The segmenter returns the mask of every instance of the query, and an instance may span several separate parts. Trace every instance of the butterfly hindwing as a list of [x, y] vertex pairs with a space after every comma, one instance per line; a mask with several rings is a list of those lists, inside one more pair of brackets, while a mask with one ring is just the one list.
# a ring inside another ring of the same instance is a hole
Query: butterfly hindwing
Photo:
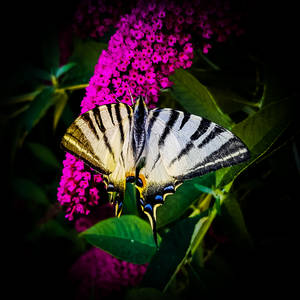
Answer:
[[145, 186], [139, 190], [144, 203], [144, 207], [148, 207], [147, 213], [149, 218], [152, 211], [151, 219], [152, 227], [155, 227], [155, 208], [163, 203], [165, 196], [169, 194], [174, 193], [177, 186], [185, 180], [202, 175], [220, 168], [230, 166], [242, 162], [249, 158], [249, 152], [245, 145], [232, 133], [226, 129], [204, 118], [172, 109], [155, 109], [150, 111], [146, 126], [147, 139], [145, 149], [145, 166], [139, 171], [140, 176], [144, 177]]

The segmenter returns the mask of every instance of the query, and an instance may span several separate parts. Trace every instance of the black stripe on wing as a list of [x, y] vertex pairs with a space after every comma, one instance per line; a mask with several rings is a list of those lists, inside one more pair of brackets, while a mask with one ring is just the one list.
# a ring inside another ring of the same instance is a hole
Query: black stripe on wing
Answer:
[[[109, 152], [112, 156], [114, 161], [116, 161], [116, 159], [113, 151], [107, 136], [105, 132], [106, 130], [105, 126], [104, 126], [103, 122], [99, 108], [96, 108], [90, 111], [91, 112], [92, 112], [97, 126], [99, 129], [103, 134], [102, 138], [104, 142], [105, 146]], [[107, 108], [109, 112], [108, 106], [109, 107], [111, 107], [111, 105], [107, 105]], [[111, 117], [112, 119], [112, 116]]]
[[132, 121], [132, 110], [130, 106], [129, 105], [125, 105], [125, 107], [127, 111], [129, 122], [129, 131], [131, 131]]
[[228, 167], [236, 164], [241, 163], [250, 159], [250, 152], [244, 144], [239, 138], [234, 136], [223, 144], [217, 149], [205, 158], [200, 162], [191, 168], [189, 172], [178, 179], [184, 180], [203, 175], [209, 172], [217, 170], [224, 167]]
[[184, 112], [183, 111], [184, 116], [181, 122], [181, 124], [179, 130], [181, 130], [188, 121], [190, 119], [191, 115], [190, 113]]
[[106, 104], [106, 107], [108, 111], [112, 124], [115, 125], [115, 124], [112, 112], [112, 104], [108, 104], [107, 106]]
[[170, 162], [169, 167], [171, 167], [176, 161], [180, 159], [185, 155], [186, 155], [195, 147], [195, 143], [202, 135], [206, 133], [209, 127], [212, 123], [212, 122], [204, 118], [202, 118], [197, 129], [195, 131], [190, 137], [190, 140], [186, 145], [180, 152], [177, 157], [176, 157]]
[[93, 121], [90, 116], [90, 112], [91, 111], [87, 112], [81, 115], [81, 117], [86, 123], [91, 131], [94, 135], [97, 140], [99, 140], [99, 137], [95, 127]]
[[94, 118], [100, 131], [104, 133], [106, 129], [105, 128], [103, 124], [103, 123], [100, 112], [99, 108], [96, 108], [92, 110], [93, 114], [94, 114]]
[[159, 115], [161, 111], [161, 109], [157, 109], [153, 110], [153, 112], [151, 118], [149, 120], [148, 127], [147, 136], [149, 137], [151, 133], [152, 128], [154, 124], [158, 118]]
[[195, 132], [191, 135], [190, 139], [193, 141], [194, 141], [200, 138], [208, 129], [212, 122], [204, 118], [201, 120], [198, 127]]
[[185, 148], [182, 149], [180, 153], [179, 153], [177, 157], [176, 157], [170, 162], [169, 167], [170, 167], [178, 160], [185, 155], [187, 155], [191, 150], [192, 149], [194, 148], [194, 144], [192, 142], [188, 142], [185, 147]]
[[217, 136], [221, 133], [225, 131], [224, 129], [216, 125], [214, 128], [208, 135], [198, 146], [198, 148], [200, 148], [204, 147], [208, 144]]
[[120, 133], [120, 137], [122, 144], [124, 141], [124, 132], [123, 128], [122, 119], [120, 111], [120, 104], [115, 104], [114, 108], [115, 108], [116, 117], [117, 119]]
[[169, 120], [167, 122], [163, 132], [161, 136], [160, 137], [158, 144], [159, 146], [163, 146], [165, 141], [167, 137], [170, 133], [171, 130], [174, 126], [176, 122], [180, 115], [180, 113], [179, 112], [175, 110], [171, 110], [170, 113]]

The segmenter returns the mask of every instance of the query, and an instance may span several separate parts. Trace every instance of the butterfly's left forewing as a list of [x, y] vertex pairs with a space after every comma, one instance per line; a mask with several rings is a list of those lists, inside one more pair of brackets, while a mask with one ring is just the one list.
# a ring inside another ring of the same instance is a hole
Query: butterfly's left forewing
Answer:
[[68, 129], [61, 142], [62, 147], [67, 151], [81, 159], [92, 168], [105, 176], [112, 191], [116, 191], [121, 194], [119, 199], [123, 196], [126, 184], [126, 177], [130, 174], [135, 174], [135, 163], [132, 150], [130, 134], [132, 124], [131, 124], [133, 112], [131, 107], [122, 103], [116, 103], [107, 105], [99, 106], [79, 116]]

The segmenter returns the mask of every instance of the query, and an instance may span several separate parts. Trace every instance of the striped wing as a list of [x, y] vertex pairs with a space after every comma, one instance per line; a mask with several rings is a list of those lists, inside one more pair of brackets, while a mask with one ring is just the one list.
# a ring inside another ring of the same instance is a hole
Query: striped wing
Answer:
[[177, 180], [181, 181], [205, 174], [209, 172], [243, 162], [249, 158], [249, 152], [247, 148], [241, 140], [228, 130], [204, 118], [186, 113], [170, 109], [164, 109], [159, 111], [158, 115], [152, 127], [150, 138], [152, 134], [160, 136], [158, 144], [159, 148], [159, 152], [162, 157], [163, 164], [166, 169], [168, 174]]
[[144, 178], [145, 185], [140, 191], [141, 197], [144, 199], [145, 205], [149, 207], [148, 214], [152, 214], [153, 222], [155, 222], [155, 207], [162, 204], [165, 196], [170, 193], [174, 193], [177, 186], [185, 180], [202, 175], [220, 168], [230, 166], [244, 161], [249, 158], [249, 151], [239, 138], [229, 131], [214, 123], [204, 118], [179, 111], [165, 108], [167, 109], [155, 109], [150, 111], [146, 128], [147, 136], [147, 140], [145, 152], [146, 161], [144, 166], [140, 171], [140, 177]]
[[81, 159], [93, 169], [105, 175], [113, 190], [123, 194], [126, 184], [126, 173], [130, 174], [134, 172], [135, 165], [130, 142], [131, 121], [133, 113], [131, 106], [121, 103], [99, 106], [79, 116], [68, 129], [61, 142], [62, 147], [67, 151]]

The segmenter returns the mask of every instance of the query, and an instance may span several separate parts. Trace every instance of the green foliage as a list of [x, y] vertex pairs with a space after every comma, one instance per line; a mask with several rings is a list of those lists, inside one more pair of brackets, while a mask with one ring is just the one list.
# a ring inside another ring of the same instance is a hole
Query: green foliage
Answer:
[[235, 179], [238, 174], [239, 174], [260, 157], [267, 151], [293, 120], [293, 107], [292, 103], [294, 99], [285, 99], [277, 103], [271, 104], [258, 111], [258, 112], [250, 116], [243, 121], [237, 124], [232, 128], [232, 132], [234, 133], [242, 139], [248, 147], [251, 153], [251, 160], [245, 163], [229, 168], [225, 168], [216, 172], [216, 182], [217, 186], [222, 187]]
[[192, 74], [185, 70], [179, 69], [175, 73], [170, 79], [174, 82], [174, 86], [172, 88], [172, 93], [177, 101], [188, 111], [191, 113], [202, 116], [228, 129], [231, 125], [231, 121], [229, 117], [221, 111], [212, 95], [206, 87], [197, 80]]
[[185, 260], [190, 253], [191, 249], [196, 237], [197, 233], [202, 227], [206, 219], [206, 218], [201, 215], [191, 218], [185, 218], [172, 227], [168, 233], [164, 236], [159, 249], [154, 255], [143, 279], [143, 285], [154, 287], [160, 290], [166, 290], [166, 289]]
[[[14, 144], [19, 146], [23, 144], [24, 139], [33, 129], [49, 112], [53, 113], [53, 129], [55, 130], [73, 92], [77, 90], [84, 89], [88, 84], [89, 80], [92, 75], [100, 53], [108, 45], [92, 41], [84, 41], [74, 38], [74, 49], [73, 53], [66, 64], [59, 66], [59, 51], [58, 42], [55, 36], [51, 36], [42, 48], [43, 67], [39, 68], [29, 66], [23, 71], [27, 78], [37, 82], [35, 90], [24, 94], [16, 95], [7, 99], [2, 105], [9, 109], [7, 121], [12, 118], [19, 117], [16, 125], [20, 131], [16, 138]], [[54, 107], [53, 111], [49, 110]]]
[[89, 80], [93, 74], [95, 65], [97, 64], [100, 53], [107, 47], [107, 44], [93, 41], [91, 40], [86, 40], [84, 41], [75, 37], [73, 41], [73, 46], [74, 50], [70, 58], [69, 57], [69, 61], [76, 64], [72, 68], [71, 72], [67, 73], [62, 80], [61, 87], [66, 87], [74, 85], [78, 85], [89, 82]]
[[[128, 291], [125, 299], [164, 299], [168, 296], [176, 294], [179, 285], [194, 287], [197, 292], [210, 297], [211, 290], [228, 288], [229, 281], [236, 282], [233, 274], [246, 274], [250, 264], [245, 266], [249, 253], [253, 253], [256, 242], [264, 232], [264, 226], [259, 225], [258, 235], [250, 224], [256, 223], [255, 214], [264, 219], [270, 215], [269, 210], [274, 209], [275, 191], [272, 198], [265, 196], [258, 199], [267, 202], [263, 210], [253, 194], [270, 193], [264, 185], [265, 179], [276, 171], [280, 179], [270, 188], [285, 193], [296, 190], [292, 182], [293, 176], [299, 176], [299, 171], [295, 166], [293, 174], [286, 166], [293, 166], [300, 159], [294, 129], [297, 96], [279, 86], [284, 76], [272, 65], [257, 66], [256, 60], [247, 58], [250, 69], [237, 68], [239, 61], [232, 58], [236, 71], [224, 70], [222, 64], [202, 55], [194, 59], [200, 63], [189, 70], [178, 70], [170, 77], [174, 84], [170, 89], [161, 92], [160, 106], [182, 109], [207, 118], [229, 129], [247, 145], [251, 153], [251, 158], [248, 162], [219, 170], [185, 182], [174, 194], [167, 197], [164, 205], [157, 209], [157, 222], [159, 249], [154, 242], [151, 227], [137, 208], [135, 189], [131, 183], [126, 186], [123, 215], [119, 218], [112, 218], [101, 221], [83, 232], [79, 238], [64, 217], [64, 213], [55, 206], [57, 188], [62, 166], [60, 162], [63, 156], [58, 147], [61, 136], [65, 131], [67, 123], [75, 118], [70, 107], [74, 105], [78, 110], [82, 95], [78, 97], [74, 91], [86, 88], [102, 50], [108, 45], [90, 40], [73, 39], [73, 51], [67, 63], [60, 66], [58, 45], [52, 37], [50, 42], [44, 46], [43, 62], [39, 68], [31, 67], [27, 74], [33, 80], [34, 90], [21, 91], [2, 102], [4, 119], [0, 122], [5, 126], [0, 138], [11, 145], [7, 153], [15, 161], [10, 166], [10, 173], [14, 176], [11, 184], [14, 196], [24, 216], [27, 232], [21, 232], [25, 240], [38, 243], [44, 239], [54, 242], [58, 238], [69, 243], [65, 255], [72, 253], [73, 261], [89, 244], [98, 247], [118, 258], [138, 264], [150, 263], [140, 287]], [[292, 148], [293, 152], [286, 151], [279, 162], [271, 161], [272, 155], [281, 149]], [[282, 215], [275, 218], [282, 228], [281, 218], [293, 203], [286, 204], [282, 199]], [[264, 78], [258, 81], [253, 75], [253, 69], [263, 70]], [[222, 252], [226, 245], [215, 231], [229, 240], [228, 250]], [[285, 173], [281, 175], [282, 166], [278, 167], [279, 163], [285, 166]], [[32, 222], [26, 222], [26, 216], [32, 216]], [[255, 209], [247, 210], [252, 204]], [[276, 258], [275, 265], [282, 258]], [[283, 177], [288, 177], [282, 185]], [[186, 275], [189, 279], [181, 281]], [[262, 93], [257, 92], [262, 87]]]
[[[103, 249], [104, 250], [121, 259], [138, 264], [148, 263], [156, 250], [156, 246], [153, 237], [150, 225], [145, 221], [133, 215], [124, 215], [119, 218], [110, 218], [100, 222], [86, 230], [82, 235], [93, 245]], [[160, 241], [159, 236], [157, 241]]]
[[[25, 178], [15, 178], [14, 183], [14, 188], [17, 194], [22, 198], [27, 200], [29, 205], [33, 207], [37, 205], [44, 206], [44, 207], [48, 205], [49, 201], [45, 192], [39, 185], [32, 181]], [[21, 189], [18, 187], [22, 187]]]
[[211, 173], [204, 176], [200, 177], [184, 182], [182, 186], [178, 187], [176, 193], [167, 197], [164, 205], [159, 207], [157, 211], [157, 227], [160, 228], [165, 226], [179, 219], [183, 215], [184, 215], [191, 205], [200, 198], [201, 194], [197, 189], [196, 184], [201, 184], [208, 187], [215, 184], [215, 173]]
[[53, 152], [47, 147], [44, 145], [37, 143], [27, 143], [27, 146], [33, 154], [37, 159], [39, 161], [55, 169], [60, 167], [60, 164]]

